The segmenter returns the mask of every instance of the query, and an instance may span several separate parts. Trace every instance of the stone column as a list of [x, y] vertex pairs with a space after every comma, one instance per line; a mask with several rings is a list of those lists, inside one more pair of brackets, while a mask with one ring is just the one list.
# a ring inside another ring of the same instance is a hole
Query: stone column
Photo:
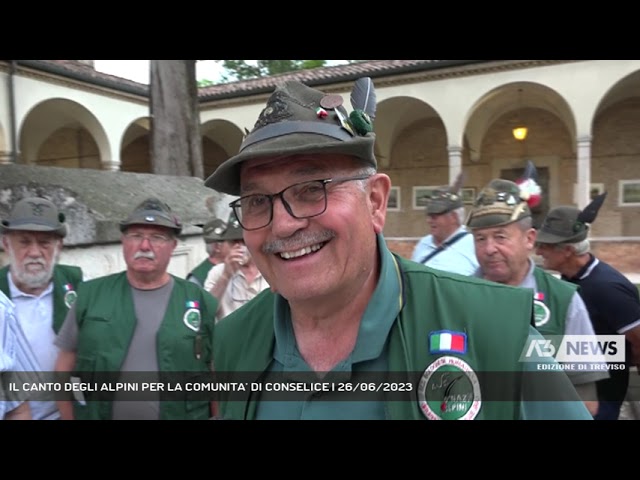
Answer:
[[118, 161], [106, 160], [104, 160], [101, 162], [103, 170], [116, 171], [120, 171], [121, 163]]
[[588, 135], [577, 138], [577, 178], [575, 200], [579, 209], [583, 209], [590, 201], [591, 167], [591, 156], [590, 154], [592, 137]]
[[7, 151], [1, 151], [0, 149], [0, 165], [7, 165], [12, 164], [11, 152]]
[[462, 148], [458, 146], [450, 146], [447, 148], [449, 156], [449, 185], [453, 184], [453, 183], [462, 169]]

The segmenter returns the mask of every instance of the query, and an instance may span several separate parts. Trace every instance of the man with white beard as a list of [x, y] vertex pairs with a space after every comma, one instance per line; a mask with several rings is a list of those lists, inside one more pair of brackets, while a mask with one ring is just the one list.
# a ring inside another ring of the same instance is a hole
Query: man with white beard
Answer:
[[[8, 253], [9, 265], [0, 270], [0, 289], [15, 303], [17, 319], [38, 362], [40, 371], [46, 377], [53, 374], [55, 363], [59, 350], [54, 344], [54, 340], [76, 295], [75, 291], [83, 276], [80, 267], [57, 264], [67, 231], [64, 214], [50, 201], [39, 197], [23, 198], [15, 204], [8, 218], [2, 220], [0, 227], [3, 248]], [[33, 419], [59, 420], [60, 414], [52, 397], [51, 400], [31, 401], [30, 405]]]

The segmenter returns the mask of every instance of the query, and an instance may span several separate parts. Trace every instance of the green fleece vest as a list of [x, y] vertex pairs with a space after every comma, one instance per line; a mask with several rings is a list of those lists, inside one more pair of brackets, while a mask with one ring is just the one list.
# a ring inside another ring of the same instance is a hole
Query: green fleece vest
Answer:
[[[388, 363], [390, 372], [406, 372], [408, 381], [412, 381], [417, 371], [424, 380], [440, 361], [463, 360], [476, 372], [513, 372], [519, 365], [518, 360], [529, 331], [532, 314], [531, 291], [473, 278], [449, 274], [395, 256], [402, 274], [403, 307], [392, 328], [389, 338]], [[257, 382], [272, 360], [274, 345], [274, 294], [266, 289], [253, 300], [217, 324], [214, 351], [216, 372], [232, 381], [235, 372], [239, 381]], [[486, 399], [509, 399], [513, 401], [482, 401], [476, 419], [518, 419], [520, 410], [520, 371], [503, 376], [501, 382], [489, 381], [484, 385], [480, 374], [480, 391]], [[222, 396], [219, 405], [219, 416], [226, 419], [254, 419], [259, 393], [246, 392], [241, 396], [235, 393], [232, 401]], [[429, 353], [429, 333], [441, 330], [466, 333], [468, 346], [466, 355]], [[425, 419], [428, 415], [420, 396], [421, 381], [414, 384], [413, 401], [385, 400], [389, 419]]]
[[[76, 317], [78, 324], [78, 340], [75, 372], [86, 383], [102, 382], [105, 374], [119, 372], [130, 344], [137, 323], [130, 284], [126, 277], [126, 271], [89, 281], [80, 285], [76, 306]], [[160, 372], [185, 372], [194, 382], [200, 377], [204, 379], [211, 366], [214, 318], [217, 307], [216, 299], [193, 283], [174, 277], [174, 285], [168, 305], [156, 337], [158, 363]], [[184, 392], [183, 401], [160, 401], [160, 419], [206, 419], [210, 417], [209, 401], [195, 398], [188, 392]], [[112, 403], [109, 399], [92, 401], [90, 393], [85, 396], [86, 406], [74, 403], [75, 419], [110, 419], [112, 414]], [[197, 302], [200, 315], [199, 327], [193, 321], [192, 303], [188, 306], [188, 302]]]
[[544, 299], [536, 299], [534, 302], [534, 320], [536, 329], [543, 335], [564, 335], [565, 331], [566, 315], [573, 296], [577, 289], [577, 285], [572, 284], [559, 279], [548, 273], [538, 267], [534, 267], [534, 276], [537, 287], [537, 291], [544, 294]]
[[204, 286], [205, 281], [208, 274], [211, 269], [214, 265], [207, 259], [202, 262], [189, 273], [187, 277], [187, 281], [191, 277], [193, 277], [199, 281], [201, 286]]
[[[82, 282], [83, 274], [81, 268], [75, 266], [55, 264], [53, 272], [53, 320], [52, 325], [55, 333], [57, 334], [63, 323], [69, 309], [75, 300], [76, 292], [78, 285]], [[0, 269], [0, 290], [5, 293], [7, 297], [11, 298], [8, 280], [9, 270], [9, 266]]]

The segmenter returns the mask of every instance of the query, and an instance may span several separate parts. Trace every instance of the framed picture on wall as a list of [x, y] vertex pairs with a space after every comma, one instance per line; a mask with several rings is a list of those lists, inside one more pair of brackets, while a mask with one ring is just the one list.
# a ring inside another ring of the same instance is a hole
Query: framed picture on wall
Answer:
[[400, 211], [401, 201], [401, 187], [395, 186], [391, 188], [387, 206], [387, 211]]
[[461, 196], [464, 204], [470, 205], [473, 204], [476, 196], [476, 188], [474, 187], [467, 187], [461, 189]]
[[640, 180], [619, 180], [619, 206], [640, 206]]
[[414, 186], [412, 190], [412, 206], [414, 210], [422, 210], [426, 208], [428, 202], [431, 195], [432, 191], [438, 188], [437, 186]]

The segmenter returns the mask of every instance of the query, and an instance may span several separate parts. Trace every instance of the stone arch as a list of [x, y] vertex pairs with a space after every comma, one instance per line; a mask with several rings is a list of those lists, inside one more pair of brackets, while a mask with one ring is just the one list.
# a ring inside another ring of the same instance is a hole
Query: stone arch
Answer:
[[591, 184], [600, 186], [608, 195], [593, 226], [594, 235], [611, 236], [613, 232], [625, 236], [640, 237], [640, 207], [624, 203], [626, 189], [637, 189], [640, 184], [640, 103], [640, 70], [626, 76], [613, 84], [600, 101], [595, 112], [592, 125], [591, 164]]
[[[549, 117], [555, 117], [560, 125], [563, 131], [568, 133], [570, 139], [575, 139], [576, 133], [576, 124], [573, 112], [564, 98], [554, 90], [542, 84], [530, 82], [514, 82], [498, 86], [481, 96], [471, 107], [467, 115], [465, 131], [465, 143], [468, 147], [469, 158], [473, 162], [479, 161], [485, 153], [482, 149], [487, 133], [491, 129], [501, 128], [504, 134], [503, 145], [515, 151], [508, 154], [517, 155], [524, 146], [532, 143], [530, 136], [537, 137], [550, 127], [542, 121], [542, 125], [535, 125], [537, 115], [547, 111]], [[518, 121], [530, 125], [528, 137], [523, 143], [519, 143], [513, 138], [511, 130]], [[575, 153], [575, 142], [571, 142], [570, 148]], [[512, 141], [507, 145], [507, 139]]]
[[59, 98], [51, 98], [36, 105], [26, 114], [19, 130], [19, 140], [20, 150], [18, 163], [46, 166], [56, 166], [60, 167], [102, 169], [103, 159], [110, 159], [111, 155], [107, 136], [103, 127], [92, 112], [82, 105], [72, 100]]
[[121, 161], [120, 170], [123, 171], [141, 173], [152, 173], [151, 152], [151, 126], [149, 117], [142, 117], [135, 120], [128, 125], [123, 135], [120, 148], [120, 155]]
[[204, 177], [205, 179], [212, 174], [221, 163], [237, 153], [244, 136], [240, 128], [231, 122], [226, 120], [216, 119], [205, 122], [201, 126], [201, 130], [203, 151]]

